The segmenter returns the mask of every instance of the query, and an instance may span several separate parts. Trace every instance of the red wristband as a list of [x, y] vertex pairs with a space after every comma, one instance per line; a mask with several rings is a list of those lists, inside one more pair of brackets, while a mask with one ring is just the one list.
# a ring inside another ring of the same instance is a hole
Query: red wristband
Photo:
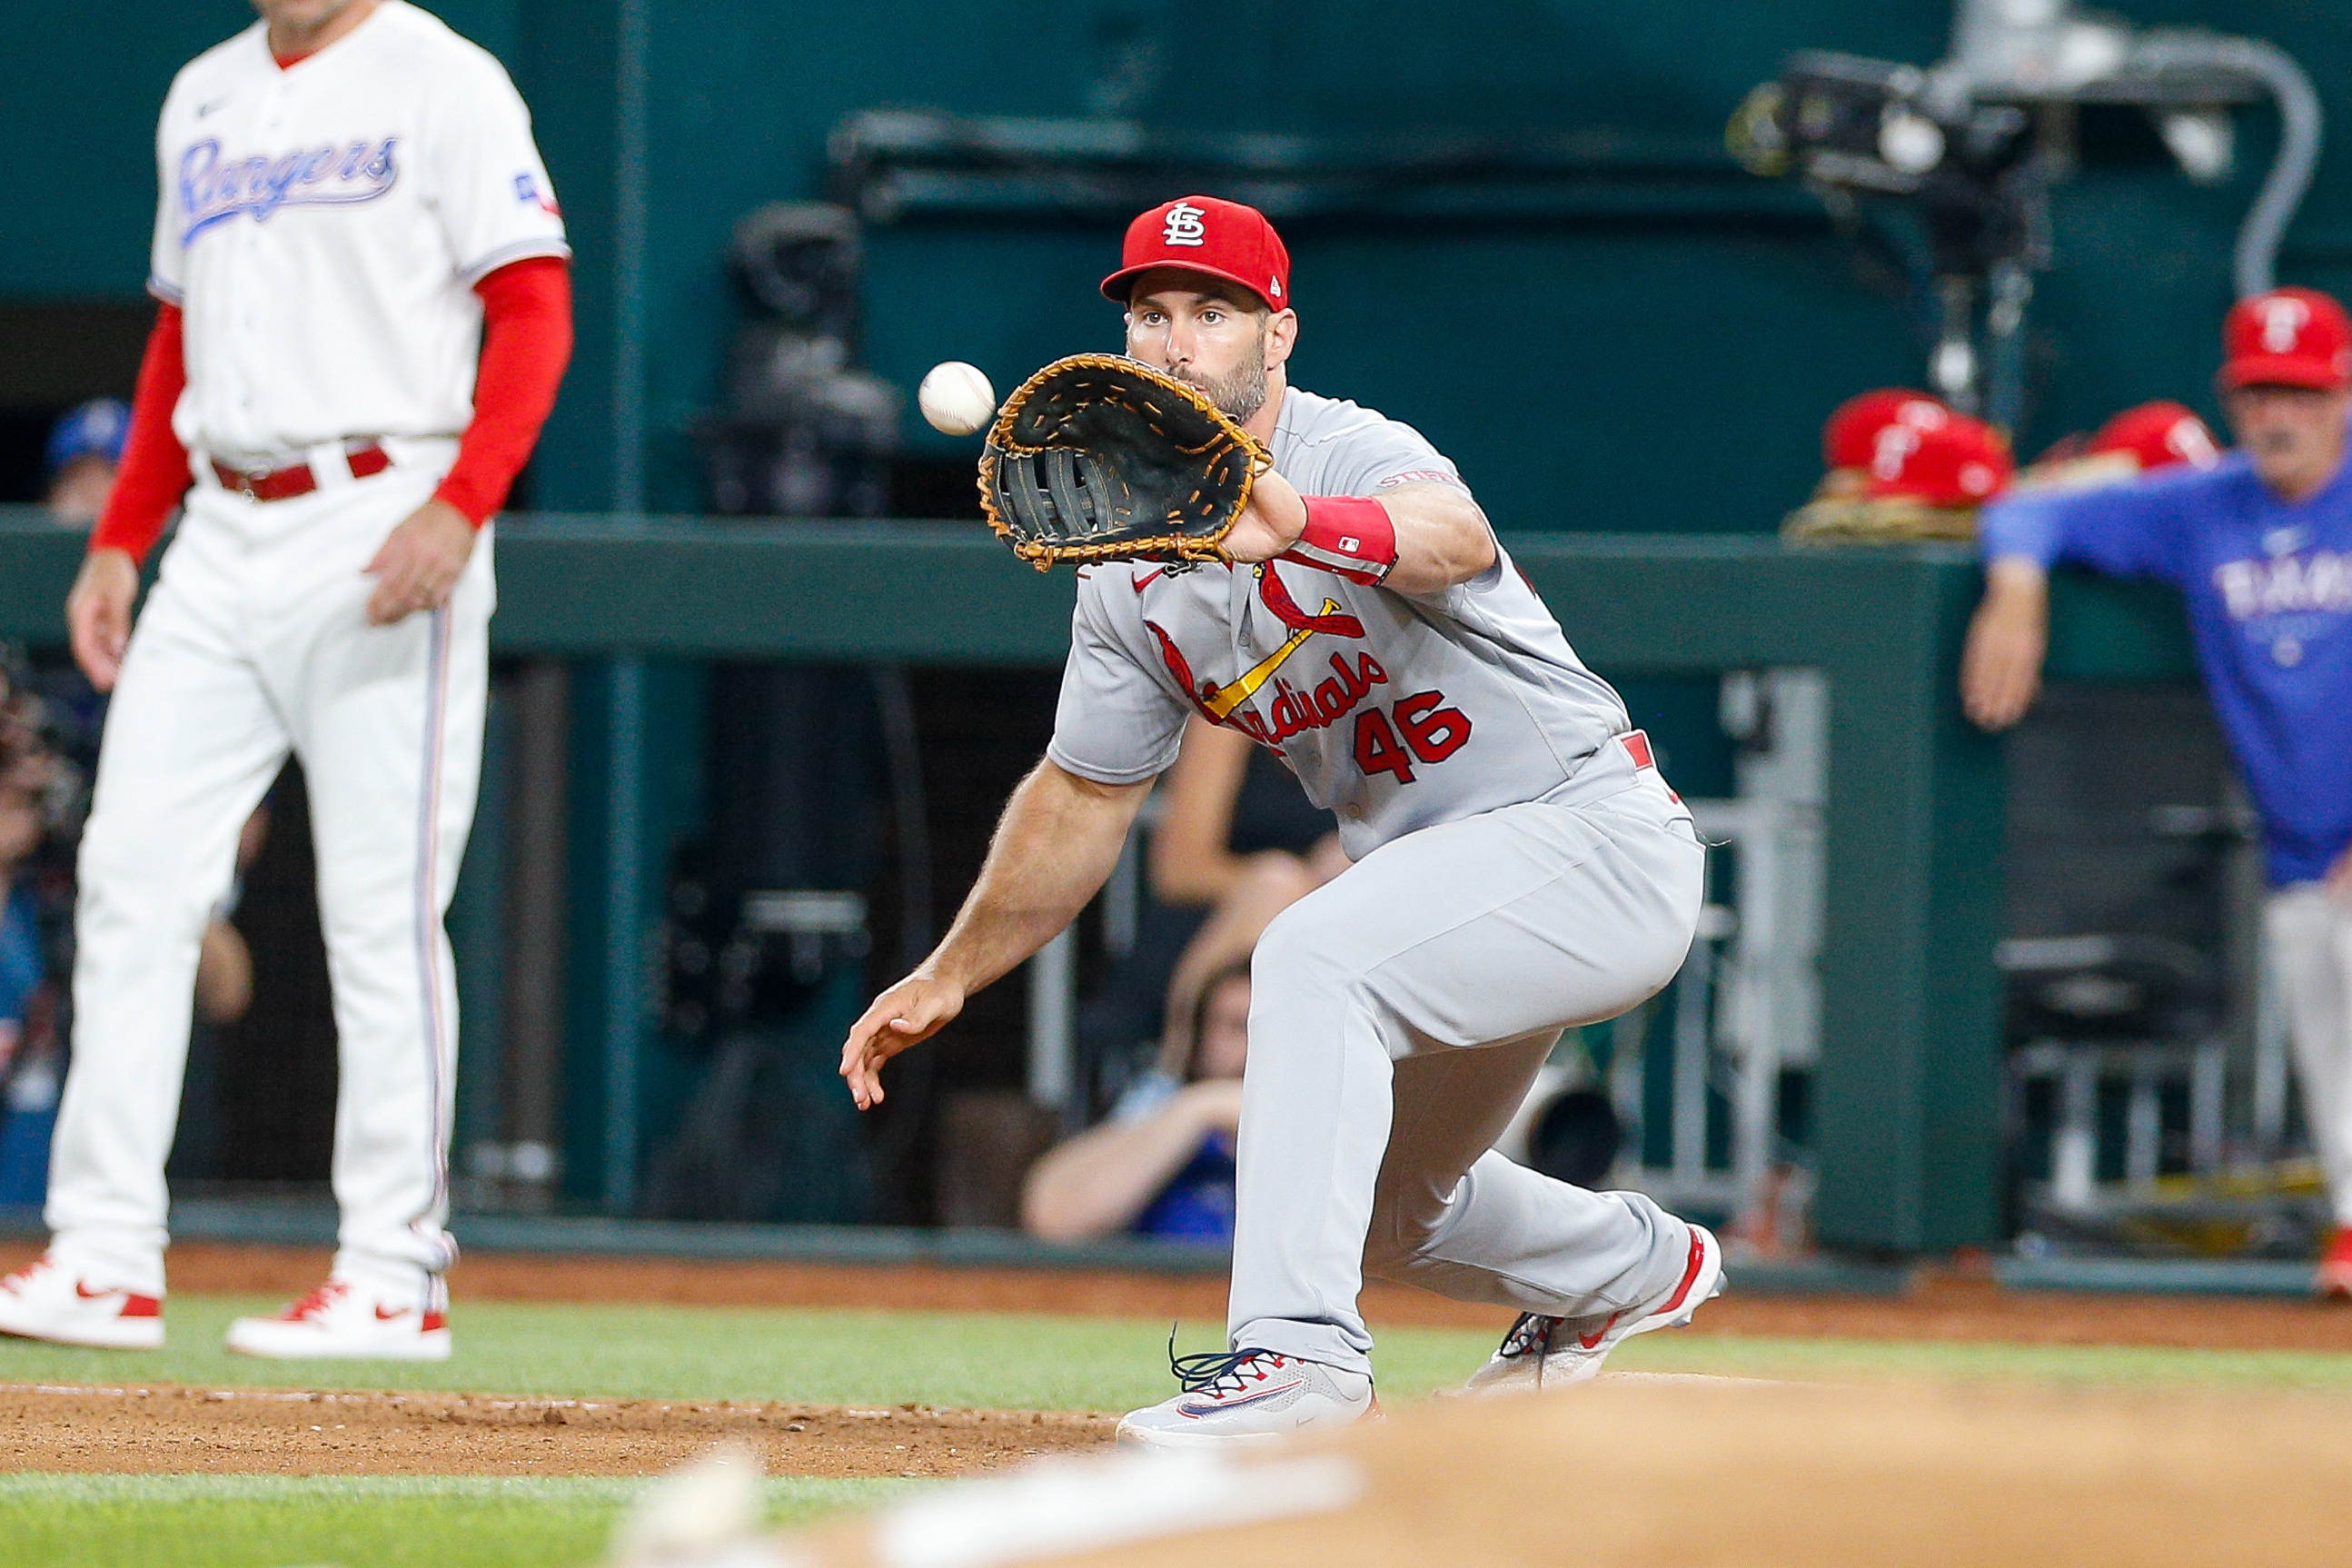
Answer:
[[1299, 539], [1279, 559], [1326, 570], [1364, 584], [1379, 584], [1388, 574], [1397, 560], [1394, 525], [1384, 506], [1375, 499], [1356, 497], [1303, 496], [1307, 520]]

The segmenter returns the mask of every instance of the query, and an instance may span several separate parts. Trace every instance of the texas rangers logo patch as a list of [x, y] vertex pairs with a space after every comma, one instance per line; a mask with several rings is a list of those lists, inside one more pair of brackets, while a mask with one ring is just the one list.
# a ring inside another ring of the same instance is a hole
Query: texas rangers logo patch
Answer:
[[350, 205], [373, 201], [392, 191], [399, 176], [396, 152], [399, 137], [388, 136], [376, 141], [360, 140], [344, 146], [330, 145], [279, 154], [225, 158], [220, 142], [210, 138], [194, 142], [180, 156], [177, 186], [184, 223], [180, 241], [184, 249], [205, 230], [244, 215], [262, 223], [285, 207], [301, 205]]
[[561, 210], [552, 193], [542, 188], [533, 174], [526, 172], [515, 174], [513, 182], [518, 202], [530, 203], [551, 216], [561, 216]]

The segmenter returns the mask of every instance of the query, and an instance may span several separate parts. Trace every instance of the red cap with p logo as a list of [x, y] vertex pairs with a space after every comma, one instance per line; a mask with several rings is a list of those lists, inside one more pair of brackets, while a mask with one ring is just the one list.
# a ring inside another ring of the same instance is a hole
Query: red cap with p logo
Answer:
[[2219, 379], [2226, 389], [2272, 384], [2329, 390], [2352, 386], [2352, 320], [2334, 298], [2315, 290], [2290, 286], [2240, 300], [2231, 310], [2224, 322], [2225, 362]]
[[1129, 302], [1132, 282], [1139, 275], [1154, 268], [1175, 268], [1202, 273], [1241, 286], [1277, 310], [1289, 307], [1289, 258], [1282, 241], [1264, 214], [1245, 205], [1202, 195], [1189, 195], [1148, 210], [1133, 220], [1127, 230], [1120, 268], [1102, 281], [1104, 296], [1123, 305]]

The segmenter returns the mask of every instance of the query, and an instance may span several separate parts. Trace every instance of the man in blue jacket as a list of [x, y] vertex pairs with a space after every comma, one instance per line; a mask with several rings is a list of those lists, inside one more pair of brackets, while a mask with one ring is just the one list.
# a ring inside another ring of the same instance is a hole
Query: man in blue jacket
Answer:
[[2315, 1282], [2322, 1294], [2352, 1298], [2352, 477], [2346, 466], [2347, 416], [2352, 416], [2352, 321], [2335, 299], [2309, 289], [2282, 289], [2239, 301], [2226, 320], [2221, 391], [2240, 447], [2213, 468], [2168, 470], [2135, 482], [2082, 493], [2018, 495], [1987, 508], [1980, 525], [1988, 591], [1971, 626], [1963, 659], [1962, 697], [1970, 718], [1988, 730], [2012, 724], [2032, 701], [2047, 638], [2046, 568], [2060, 561], [2172, 584], [2183, 595], [2204, 684], [2262, 821], [2270, 889], [2264, 928], [2294, 1051], [2306, 1113], [2327, 1183], [2336, 1226]]

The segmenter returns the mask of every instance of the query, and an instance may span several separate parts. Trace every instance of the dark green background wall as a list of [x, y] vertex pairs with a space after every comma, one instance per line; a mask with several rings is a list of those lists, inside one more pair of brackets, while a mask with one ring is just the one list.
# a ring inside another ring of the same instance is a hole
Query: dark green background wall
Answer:
[[[645, 501], [669, 510], [695, 501], [690, 423], [712, 403], [731, 311], [719, 258], [732, 219], [759, 202], [820, 195], [824, 136], [845, 111], [885, 104], [1018, 115], [1086, 113], [1113, 37], [1160, 29], [1167, 66], [1139, 115], [1167, 124], [1276, 130], [1596, 128], [1713, 139], [1738, 98], [1793, 47], [1823, 46], [1924, 61], [1942, 53], [1949, 7], [1927, 1], [1794, 0], [1630, 7], [1574, 0], [977, 0], [848, 5], [714, 0], [445, 0], [433, 8], [506, 58], [530, 100], [580, 248], [581, 350], [538, 468], [541, 505], [601, 508], [615, 500], [618, 413], [642, 393]], [[1454, 456], [1508, 526], [1687, 530], [1768, 528], [1811, 481], [1818, 420], [1841, 395], [1916, 374], [1921, 329], [1911, 306], [1866, 286], [1840, 244], [1812, 226], [1628, 217], [1509, 225], [1366, 220], [1299, 226], [1293, 245], [1304, 325], [1298, 380], [1416, 422]], [[110, 8], [35, 7], [0, 69], [0, 103], [37, 134], [0, 169], [0, 299], [134, 296], [152, 201], [152, 116], [175, 65], [248, 15], [235, 0], [126, 0]], [[2246, 174], [2220, 192], [2188, 188], [2128, 119], [2090, 128], [2088, 166], [2057, 206], [2058, 271], [2042, 284], [2032, 446], [2139, 398], [2167, 394], [2204, 404], [2231, 233], [2271, 141], [2267, 110], [2248, 118]], [[1092, 293], [1118, 237], [1070, 226], [923, 223], [877, 232], [870, 265], [870, 362], [908, 385], [938, 358], [972, 358], [1004, 384], [1056, 353], [1113, 342], [1117, 318]], [[2133, 21], [2204, 25], [2270, 37], [2302, 58], [2337, 113], [2352, 108], [2352, 5], [2309, 0], [2127, 0]], [[637, 386], [614, 384], [622, 44], [634, 19], [645, 41], [644, 370]], [[2352, 288], [2352, 205], [2339, 133], [2284, 264], [2289, 279]], [[910, 440], [954, 451], [909, 417]]]

